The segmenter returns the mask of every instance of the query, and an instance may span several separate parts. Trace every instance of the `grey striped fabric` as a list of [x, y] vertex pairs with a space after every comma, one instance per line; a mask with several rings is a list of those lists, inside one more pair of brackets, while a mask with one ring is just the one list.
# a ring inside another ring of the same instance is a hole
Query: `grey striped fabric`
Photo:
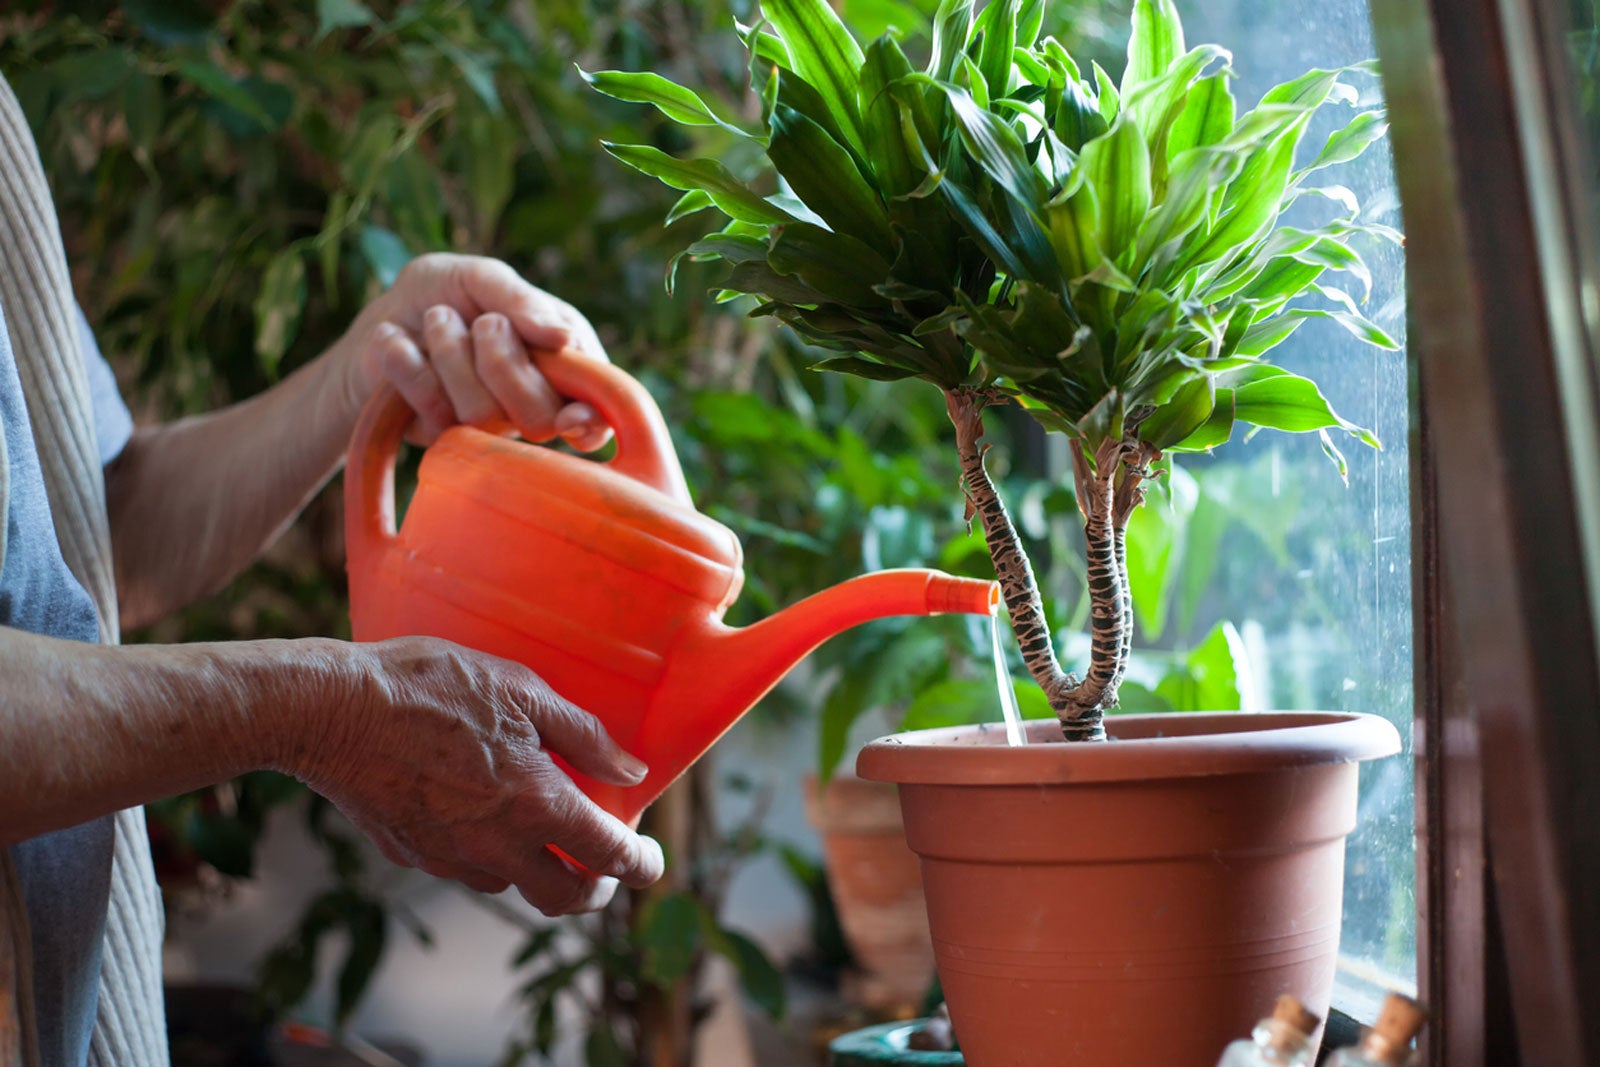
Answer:
[[[0, 79], [0, 293], [64, 560], [97, 605], [102, 643], [118, 642], [117, 604], [104, 490], [66, 260], [56, 217], [36, 146], [10, 86]], [[161, 993], [162, 908], [151, 862], [142, 809], [132, 809], [116, 814], [116, 837], [98, 1012], [89, 1057], [93, 1067], [158, 1067], [169, 1062]], [[26, 922], [13, 871], [0, 869], [0, 1062], [7, 1062], [7, 1026], [16, 1030], [15, 1061], [30, 1065], [33, 1039]], [[0, 515], [4, 515], [5, 464], [0, 461]], [[9, 857], [0, 849], [0, 864], [9, 869]]]

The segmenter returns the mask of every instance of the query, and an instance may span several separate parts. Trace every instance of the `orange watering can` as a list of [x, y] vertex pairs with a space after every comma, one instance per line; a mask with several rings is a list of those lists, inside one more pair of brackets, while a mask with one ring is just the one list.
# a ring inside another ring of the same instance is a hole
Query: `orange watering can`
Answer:
[[694, 509], [661, 412], [641, 385], [618, 367], [566, 352], [539, 355], [539, 367], [561, 394], [594, 407], [616, 433], [616, 456], [603, 463], [467, 427], [449, 428], [426, 452], [403, 526], [396, 532], [394, 494], [395, 455], [413, 414], [396, 393], [385, 388], [366, 406], [351, 444], [345, 482], [351, 611], [355, 639], [369, 641], [404, 635], [435, 636], [528, 665], [565, 698], [598, 716], [616, 741], [651, 767], [645, 781], [628, 789], [598, 783], [565, 767], [585, 793], [629, 824], [808, 652], [842, 630], [878, 617], [954, 612], [992, 614], [1000, 600], [997, 583], [923, 570], [891, 570], [851, 579], [746, 628], [731, 628], [720, 620], [743, 586], [742, 549], [732, 531]]

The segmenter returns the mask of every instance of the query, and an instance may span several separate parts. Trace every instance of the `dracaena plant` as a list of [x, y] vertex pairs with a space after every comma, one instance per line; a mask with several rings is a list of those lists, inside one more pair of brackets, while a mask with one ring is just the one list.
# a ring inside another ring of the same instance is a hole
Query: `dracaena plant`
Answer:
[[[775, 315], [813, 343], [845, 352], [816, 366], [879, 379], [922, 378], [943, 390], [955, 436], [969, 518], [980, 520], [1024, 660], [1072, 740], [1100, 740], [1128, 661], [1133, 625], [1125, 549], [1125, 528], [1168, 453], [1208, 450], [1230, 439], [1236, 425], [1315, 433], [1343, 474], [1339, 434], [1376, 446], [1373, 435], [1337, 415], [1314, 382], [1267, 363], [1265, 356], [1309, 318], [1331, 318], [1376, 347], [1397, 347], [1344, 290], [1323, 284], [1336, 271], [1366, 288], [1371, 278], [1351, 239], [1363, 234], [1399, 241], [1395, 231], [1362, 221], [1354, 193], [1338, 185], [1318, 186], [1317, 172], [1355, 157], [1386, 131], [1381, 110], [1356, 110], [1307, 163], [1298, 163], [1307, 126], [1321, 107], [1359, 102], [1347, 76], [1371, 73], [1363, 67], [1312, 71], [1276, 87], [1241, 115], [1230, 87], [1232, 56], [1215, 44], [1187, 48], [1172, 0], [1137, 0], [1125, 72], [1118, 81], [1096, 65], [1084, 71], [1055, 39], [1039, 39], [1044, 0], [993, 0], [975, 16], [973, 0], [945, 0], [935, 17], [931, 57], [915, 68], [890, 36], [862, 48], [825, 0], [764, 0], [760, 24], [742, 29], [761, 106], [759, 128], [740, 126], [688, 89], [647, 73], [606, 72], [588, 76], [602, 93], [654, 105], [685, 124], [712, 128], [729, 160], [756, 155], [771, 167], [747, 184], [714, 158], [682, 160], [645, 145], [606, 145], [621, 160], [686, 192], [675, 214], [716, 207], [730, 222], [685, 251], [732, 264], [724, 290], [760, 298], [754, 314]], [[1018, 402], [1043, 425], [1070, 438], [1077, 503], [1084, 520], [1092, 634], [1090, 661], [1081, 679], [1060, 667], [1032, 568], [984, 463], [982, 410], [997, 402]], [[1333, 219], [1304, 229], [1284, 222], [1290, 204], [1308, 195], [1332, 207]]]

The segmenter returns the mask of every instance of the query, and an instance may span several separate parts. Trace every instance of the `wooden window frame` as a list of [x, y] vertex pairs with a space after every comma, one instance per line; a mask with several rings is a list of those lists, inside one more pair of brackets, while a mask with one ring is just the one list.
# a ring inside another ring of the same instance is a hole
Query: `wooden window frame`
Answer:
[[1424, 1061], [1437, 1067], [1589, 1067], [1600, 1062], [1600, 1012], [1586, 1011], [1586, 991], [1600, 987], [1600, 675], [1595, 609], [1600, 571], [1600, 440], [1595, 366], [1596, 234], [1588, 161], [1564, 53], [1567, 9], [1552, 0], [1373, 0], [1375, 39], [1383, 69], [1408, 246], [1407, 267], [1411, 316], [1418, 833], [1419, 985], [1433, 1012]]

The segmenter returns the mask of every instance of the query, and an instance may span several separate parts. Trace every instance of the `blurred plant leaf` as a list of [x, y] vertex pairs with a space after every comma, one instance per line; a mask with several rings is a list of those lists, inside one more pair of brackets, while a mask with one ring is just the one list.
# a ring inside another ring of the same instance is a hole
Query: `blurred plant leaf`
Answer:
[[255, 306], [256, 324], [255, 354], [269, 378], [276, 378], [281, 360], [296, 336], [306, 299], [305, 263], [299, 249], [291, 246], [274, 256], [264, 273]]

